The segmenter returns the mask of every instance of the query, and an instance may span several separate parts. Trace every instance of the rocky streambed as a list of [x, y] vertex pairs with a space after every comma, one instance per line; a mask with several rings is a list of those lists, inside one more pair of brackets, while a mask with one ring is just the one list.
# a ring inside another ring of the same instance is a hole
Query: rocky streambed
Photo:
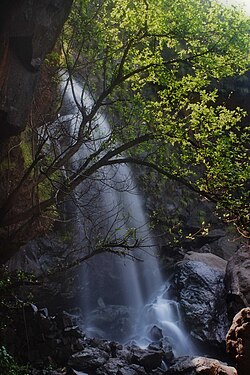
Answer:
[[115, 375], [178, 374], [189, 375], [198, 374], [237, 375], [235, 369], [217, 360], [198, 356], [194, 357], [190, 356], [175, 358], [167, 340], [159, 335], [147, 347], [143, 349], [132, 343], [125, 345], [116, 342], [94, 338], [87, 338], [81, 328], [83, 323], [79, 314], [70, 314], [65, 311], [55, 316], [50, 316], [47, 309], [39, 309], [34, 305], [28, 304], [16, 312], [13, 326], [8, 328], [5, 336], [6, 344], [14, 352], [31, 364], [29, 374], [36, 375]]
[[[42, 297], [36, 305], [27, 303], [14, 312], [12, 318], [13, 324], [7, 326], [1, 338], [1, 345], [5, 345], [14, 357], [31, 364], [30, 374], [35, 375], [107, 375], [174, 374], [193, 375], [197, 374], [222, 375], [230, 374], [239, 375], [249, 375], [249, 360], [250, 356], [249, 347], [250, 328], [249, 289], [250, 282], [249, 265], [249, 246], [243, 246], [227, 261], [216, 255], [200, 249], [196, 251], [175, 251], [176, 260], [170, 259], [173, 263], [168, 292], [173, 300], [179, 303], [184, 325], [187, 333], [192, 339], [197, 349], [194, 355], [176, 357], [166, 334], [163, 334], [159, 326], [152, 327], [151, 333], [151, 342], [142, 348], [133, 340], [125, 344], [99, 338], [91, 338], [87, 336], [85, 328], [87, 316], [83, 316], [80, 309], [73, 305], [74, 297], [70, 294], [69, 303], [62, 299], [62, 290], [55, 289], [55, 283], [47, 283], [45, 292], [51, 296], [47, 303]], [[226, 334], [227, 336], [227, 348], [232, 357], [232, 361], [226, 353]], [[231, 318], [238, 312], [230, 330]], [[71, 293], [75, 292], [79, 293], [78, 289], [71, 287]], [[39, 264], [40, 260], [39, 256], [35, 263]], [[107, 311], [107, 306], [99, 306]]]

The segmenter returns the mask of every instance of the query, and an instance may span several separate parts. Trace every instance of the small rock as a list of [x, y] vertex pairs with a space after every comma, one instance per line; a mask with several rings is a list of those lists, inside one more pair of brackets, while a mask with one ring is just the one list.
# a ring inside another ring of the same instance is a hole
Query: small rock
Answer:
[[151, 329], [149, 333], [149, 335], [150, 339], [154, 341], [158, 341], [163, 338], [162, 330], [158, 327], [155, 324]]
[[72, 327], [68, 327], [64, 329], [64, 334], [67, 336], [78, 338], [79, 338], [83, 337], [83, 333], [78, 326], [74, 326]]

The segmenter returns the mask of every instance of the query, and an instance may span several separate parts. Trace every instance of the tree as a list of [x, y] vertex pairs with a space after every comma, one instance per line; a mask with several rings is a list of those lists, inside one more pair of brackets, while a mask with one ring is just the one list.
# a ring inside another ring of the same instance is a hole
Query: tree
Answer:
[[[62, 36], [62, 49], [68, 73], [68, 83], [72, 88], [78, 112], [77, 130], [63, 148], [57, 148], [58, 142], [62, 142], [63, 136], [53, 124], [53, 132], [46, 131], [48, 136], [40, 137], [33, 160], [20, 181], [1, 207], [1, 227], [14, 231], [25, 231], [37, 216], [45, 213], [54, 205], [64, 201], [75, 188], [94, 176], [106, 166], [121, 163], [135, 163], [152, 168], [168, 178], [176, 180], [219, 205], [244, 231], [249, 221], [249, 142], [249, 126], [240, 123], [245, 114], [239, 107], [229, 111], [224, 105], [218, 105], [218, 92], [214, 88], [216, 83], [224, 77], [245, 73], [249, 62], [249, 20], [240, 9], [225, 7], [213, 0], [179, 0], [173, 2], [169, 0], [115, 0], [94, 1], [78, 0], [74, 5]], [[39, 189], [47, 180], [51, 187], [50, 196], [44, 199], [13, 216], [11, 212], [18, 193], [24, 182], [35, 169], [32, 186]], [[67, 176], [62, 181], [62, 172], [70, 166], [69, 162], [83, 145], [96, 144], [95, 148], [78, 162], [77, 167], [67, 171]], [[111, 126], [110, 134], [102, 135], [98, 131], [98, 114], [106, 112]], [[78, 77], [82, 83], [82, 95], [77, 95], [73, 77]], [[45, 151], [48, 138], [53, 146], [54, 158]], [[92, 100], [87, 104], [83, 101], [86, 90], [92, 94]], [[102, 136], [102, 142], [96, 142]]]

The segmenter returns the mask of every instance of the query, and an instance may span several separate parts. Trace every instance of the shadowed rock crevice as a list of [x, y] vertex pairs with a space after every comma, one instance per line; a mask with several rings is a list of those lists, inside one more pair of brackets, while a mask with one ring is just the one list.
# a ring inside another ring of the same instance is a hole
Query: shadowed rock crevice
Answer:
[[0, 40], [1, 53], [0, 54], [0, 125], [3, 130], [1, 140], [8, 138], [21, 132], [25, 127], [39, 76], [39, 71], [47, 53], [52, 50], [70, 10], [72, 2], [72, 0], [64, 0], [63, 2], [55, 0], [51, 0], [31, 1], [25, 0], [23, 1], [15, 1], [14, 4], [3, 2], [0, 6], [1, 17]]

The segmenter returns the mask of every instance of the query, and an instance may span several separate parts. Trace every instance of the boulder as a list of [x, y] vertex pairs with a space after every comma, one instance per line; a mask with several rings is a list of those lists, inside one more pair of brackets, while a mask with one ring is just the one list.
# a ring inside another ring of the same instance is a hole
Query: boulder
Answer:
[[125, 361], [118, 358], [110, 358], [108, 362], [96, 370], [96, 375], [146, 375], [145, 369], [141, 366], [132, 364], [133, 365], [127, 365], [129, 364]]
[[87, 317], [86, 326], [92, 328], [91, 333], [90, 331], [91, 336], [98, 336], [104, 338], [108, 335], [110, 339], [119, 341], [120, 338], [125, 336], [129, 337], [130, 333], [133, 332], [133, 327], [131, 323], [134, 321], [134, 316], [135, 312], [134, 309], [123, 305], [106, 305], [108, 306], [99, 307], [90, 312]]
[[98, 348], [88, 347], [86, 347], [83, 351], [79, 352], [76, 353], [71, 356], [68, 362], [68, 365], [79, 371], [86, 371], [90, 370], [92, 371], [102, 366], [108, 361], [109, 357], [109, 355], [104, 351]]
[[130, 363], [139, 365], [144, 367], [146, 371], [150, 370], [155, 369], [160, 366], [164, 356], [164, 352], [163, 351], [146, 349], [142, 349], [138, 347], [135, 346], [131, 348], [131, 353], [129, 361]]
[[110, 358], [109, 361], [104, 364], [101, 368], [97, 369], [96, 374], [99, 375], [117, 375], [117, 372], [120, 370], [118, 369], [124, 368], [128, 366], [126, 362], [126, 361], [123, 360], [119, 358]]
[[232, 320], [236, 313], [242, 309], [250, 305], [250, 252], [249, 246], [242, 246], [234, 256], [230, 258], [227, 265], [225, 279], [225, 284], [227, 293], [228, 313], [230, 320]]
[[223, 259], [222, 258], [210, 253], [203, 252], [199, 253], [192, 251], [191, 251], [186, 254], [185, 253], [184, 261], [189, 260], [201, 262], [208, 266], [219, 270], [223, 273], [227, 272], [226, 271], [227, 262]]
[[227, 366], [226, 364], [214, 359], [203, 357], [179, 357], [175, 362], [165, 373], [167, 375], [207, 375], [237, 375], [237, 372], [235, 368]]
[[227, 350], [236, 362], [237, 366], [238, 375], [249, 375], [250, 367], [250, 307], [242, 309], [234, 318], [233, 322], [228, 333], [226, 338]]
[[212, 254], [195, 254], [193, 253], [177, 264], [173, 278], [172, 293], [175, 291], [177, 300], [179, 301], [183, 314], [183, 318], [191, 334], [194, 338], [207, 345], [218, 346], [224, 344], [228, 326], [226, 304], [226, 294], [223, 282], [225, 266], [225, 262], [220, 258]]
[[127, 366], [126, 367], [119, 369], [116, 375], [138, 375], [138, 372], [134, 369], [131, 368]]
[[153, 326], [150, 330], [149, 334], [149, 338], [153, 341], [158, 341], [162, 339], [163, 337], [162, 329], [155, 325], [153, 325]]

